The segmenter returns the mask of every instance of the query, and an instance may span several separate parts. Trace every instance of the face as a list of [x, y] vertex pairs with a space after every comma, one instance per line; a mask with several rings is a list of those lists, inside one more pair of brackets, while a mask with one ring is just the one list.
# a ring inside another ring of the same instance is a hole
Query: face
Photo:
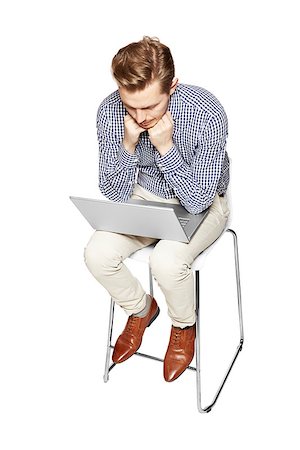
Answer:
[[161, 93], [160, 84], [158, 80], [153, 81], [153, 82], [141, 91], [130, 92], [123, 87], [119, 87], [119, 91], [121, 99], [128, 113], [138, 124], [138, 125], [146, 130], [153, 127], [162, 117], [167, 112], [170, 95], [175, 91], [178, 81], [177, 79], [174, 79], [169, 93]]

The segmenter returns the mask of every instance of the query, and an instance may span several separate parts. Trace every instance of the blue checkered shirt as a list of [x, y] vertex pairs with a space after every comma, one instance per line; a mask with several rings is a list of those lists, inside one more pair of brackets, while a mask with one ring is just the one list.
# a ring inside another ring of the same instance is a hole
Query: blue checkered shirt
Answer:
[[128, 153], [122, 143], [124, 135], [124, 117], [127, 113], [117, 90], [100, 103], [97, 114], [97, 128], [99, 147], [99, 187], [102, 194], [113, 201], [125, 202], [130, 198], [135, 183], [156, 195], [167, 199], [178, 198], [181, 204], [192, 214], [196, 214], [208, 208], [212, 203], [216, 193], [225, 194], [229, 181], [229, 161], [226, 149], [226, 141], [228, 128], [226, 114], [220, 102], [209, 92], [202, 88], [183, 84], [179, 84], [170, 98], [168, 108], [174, 120], [173, 139], [174, 146], [162, 157], [152, 144], [146, 131], [141, 133], [135, 154]]

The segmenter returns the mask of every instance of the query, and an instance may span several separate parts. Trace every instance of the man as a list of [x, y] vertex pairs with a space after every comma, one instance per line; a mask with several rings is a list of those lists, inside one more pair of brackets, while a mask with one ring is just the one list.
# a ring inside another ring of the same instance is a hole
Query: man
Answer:
[[180, 84], [175, 76], [173, 59], [169, 49], [156, 38], [144, 37], [141, 41], [127, 45], [114, 56], [111, 70], [119, 88], [104, 100], [98, 109], [97, 126], [100, 155], [99, 166], [99, 189], [109, 200], [125, 202], [130, 198], [181, 204], [193, 215], [209, 208], [208, 214], [188, 244], [175, 241], [162, 240], [97, 231], [92, 236], [85, 250], [85, 261], [90, 272], [107, 290], [115, 301], [129, 316], [124, 330], [116, 342], [112, 358], [115, 363], [122, 363], [136, 352], [141, 344], [144, 331], [158, 316], [159, 310], [156, 300], [146, 293], [139, 282], [130, 272], [123, 262], [132, 252], [156, 242], [150, 261], [151, 270], [165, 297], [172, 324], [170, 339], [164, 361], [164, 377], [166, 381], [173, 381], [181, 375], [193, 359], [195, 334], [194, 286], [191, 266], [195, 258], [222, 234], [229, 212], [225, 195], [229, 180], [229, 160], [225, 149], [227, 134], [227, 118], [222, 106], [212, 94], [199, 87]]

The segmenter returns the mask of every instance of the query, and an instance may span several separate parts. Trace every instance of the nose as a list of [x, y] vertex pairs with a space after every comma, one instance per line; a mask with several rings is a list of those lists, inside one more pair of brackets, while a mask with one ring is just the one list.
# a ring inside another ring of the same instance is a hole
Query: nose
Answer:
[[141, 110], [142, 109], [137, 109], [136, 112], [136, 120], [138, 124], [139, 122], [139, 124], [145, 121], [146, 117], [146, 115], [145, 111]]

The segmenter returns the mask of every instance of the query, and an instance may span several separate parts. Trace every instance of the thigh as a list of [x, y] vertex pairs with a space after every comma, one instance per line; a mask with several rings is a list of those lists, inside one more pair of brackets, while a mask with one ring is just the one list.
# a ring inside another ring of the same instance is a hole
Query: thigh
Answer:
[[102, 231], [99, 230], [94, 232], [89, 241], [87, 245], [86, 249], [93, 249], [93, 252], [105, 253], [107, 255], [116, 255], [123, 260], [139, 249], [147, 246], [158, 240], [146, 237], [142, 237]]
[[160, 240], [156, 246], [154, 252], [162, 258], [170, 260], [180, 260], [186, 264], [191, 265], [197, 256], [208, 247], [221, 235], [226, 225], [229, 216], [229, 212], [226, 197], [220, 197], [216, 194], [214, 201], [210, 208], [208, 213], [189, 243], [184, 243], [176, 241], [166, 240]]
[[203, 251], [213, 243], [222, 233], [227, 223], [230, 212], [228, 206], [226, 197], [220, 197], [217, 193], [207, 215], [204, 220], [201, 224], [189, 243], [187, 245], [189, 253], [190, 252], [194, 259]]

